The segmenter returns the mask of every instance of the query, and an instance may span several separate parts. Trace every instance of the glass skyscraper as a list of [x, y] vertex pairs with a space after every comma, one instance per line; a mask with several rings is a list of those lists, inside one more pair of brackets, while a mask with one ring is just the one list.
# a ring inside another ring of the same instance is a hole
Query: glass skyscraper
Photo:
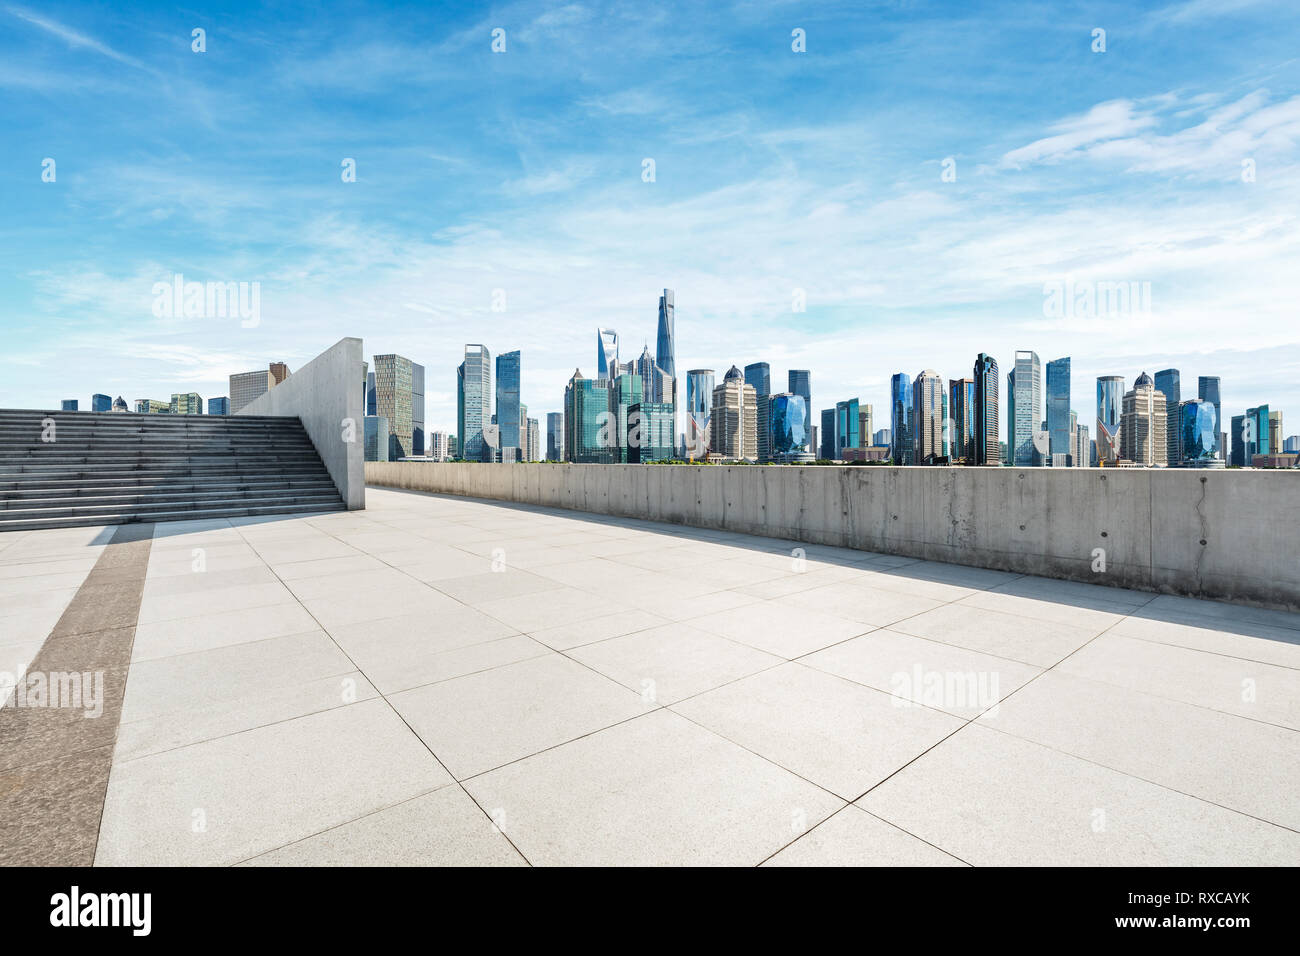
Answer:
[[794, 394], [800, 395], [804, 398], [806, 408], [810, 417], [813, 407], [811, 400], [811, 371], [804, 369], [789, 369], [787, 377], [787, 391]]
[[[1221, 436], [1223, 429], [1223, 422], [1221, 412], [1220, 389], [1220, 376], [1199, 376], [1198, 381], [1198, 399], [1209, 402], [1214, 406], [1217, 424], [1216, 430]], [[1218, 457], [1224, 457], [1222, 446], [1222, 436], [1218, 444]]]
[[627, 462], [636, 463], [672, 459], [675, 442], [674, 408], [671, 404], [642, 401], [632, 405], [627, 409], [628, 427], [626, 458]]
[[489, 350], [481, 344], [470, 344], [465, 346], [464, 361], [458, 370], [458, 440], [461, 458], [472, 461], [483, 461], [485, 450], [490, 451], [484, 440], [484, 426], [491, 424], [492, 383], [491, 356]]
[[979, 353], [974, 364], [975, 393], [976, 397], [974, 431], [975, 449], [973, 463], [983, 465], [997, 465], [1001, 464], [999, 430], [999, 388], [1000, 384], [998, 364], [993, 357], [985, 353]]
[[772, 438], [771, 453], [772, 460], [780, 462], [807, 461], [813, 457], [809, 445], [809, 429], [808, 408], [802, 395], [786, 392], [771, 396], [769, 402], [769, 418]]
[[92, 400], [91, 412], [107, 412], [111, 411], [112, 401], [111, 397], [107, 395], [97, 393], [92, 396]]
[[1053, 456], [1053, 464], [1057, 464], [1056, 457], [1073, 455], [1070, 423], [1071, 409], [1071, 358], [1064, 357], [1049, 362], [1046, 367], [1047, 415], [1048, 444], [1049, 454]]
[[656, 350], [656, 364], [669, 376], [675, 379], [675, 310], [673, 290], [664, 289], [663, 294], [660, 298]]
[[768, 398], [771, 394], [770, 367], [768, 362], [757, 362], [746, 366], [744, 370], [744, 383], [754, 387], [756, 396], [757, 407], [756, 424], [758, 462], [767, 462], [770, 458], [770, 438]]
[[423, 365], [411, 362], [412, 396], [412, 446], [414, 455], [423, 456], [426, 452], [425, 407], [425, 370]]
[[376, 411], [378, 416], [387, 419], [390, 428], [388, 460], [393, 461], [416, 454], [414, 443], [414, 363], [399, 354], [374, 355], [376, 384]]
[[61, 401], [61, 410], [66, 411], [77, 411], [79, 403], [76, 399], [66, 399]]
[[686, 425], [687, 457], [693, 459], [702, 459], [706, 457], [709, 449], [710, 423], [714, 385], [714, 371], [710, 369], [696, 369], [687, 371], [687, 418]]
[[623, 372], [611, 384], [611, 405], [610, 410], [616, 438], [615, 461], [623, 463], [630, 461], [629, 452], [630, 442], [637, 439], [631, 435], [632, 423], [630, 419], [630, 411], [632, 407], [646, 402], [646, 397], [643, 379], [638, 375]]
[[598, 329], [597, 375], [597, 379], [611, 380], [619, 375], [618, 338], [617, 332], [612, 329]]
[[1099, 464], [1117, 462], [1120, 456], [1120, 432], [1125, 384], [1123, 376], [1101, 376], [1097, 378], [1096, 397], [1096, 422], [1097, 430], [1096, 439], [1097, 459]]
[[585, 378], [576, 370], [565, 389], [564, 422], [567, 460], [578, 463], [614, 463], [618, 450], [610, 415], [610, 390], [606, 383]]
[[822, 410], [820, 414], [820, 428], [819, 433], [820, 447], [817, 453], [820, 459], [832, 460], [836, 458], [835, 444], [836, 422], [836, 408]]
[[1197, 399], [1181, 402], [1179, 415], [1180, 447], [1182, 451], [1182, 462], [1192, 464], [1216, 459], [1219, 441], [1217, 417], [1211, 403]]
[[891, 379], [891, 457], [895, 465], [910, 465], [914, 463], [913, 404], [913, 389], [911, 377], [903, 373], [895, 373]]
[[860, 448], [860, 418], [859, 399], [855, 398], [849, 400], [837, 402], [835, 412], [835, 458], [839, 459], [844, 457], [843, 451], [847, 448]]
[[972, 377], [954, 380], [949, 380], [948, 413], [948, 439], [950, 447], [950, 456], [954, 462], [965, 464], [973, 462], [975, 455], [975, 428], [976, 384]]
[[512, 461], [522, 457], [515, 453], [525, 446], [526, 442], [520, 432], [521, 420], [520, 388], [521, 384], [521, 353], [517, 350], [499, 354], [496, 359], [496, 411], [499, 429], [499, 447], [502, 461]]
[[564, 446], [563, 412], [549, 412], [547, 416], [547, 440], [546, 461], [565, 461]]
[[1183, 432], [1180, 408], [1182, 401], [1181, 396], [1180, 373], [1178, 369], [1171, 368], [1158, 371], [1154, 377], [1154, 388], [1165, 396], [1167, 424], [1167, 462], [1169, 466], [1175, 466], [1181, 462], [1181, 441]]
[[229, 415], [229, 401], [228, 397], [214, 397], [208, 399], [208, 407], [207, 412], [210, 416], [215, 415], [220, 416]]
[[1009, 434], [1013, 450], [1012, 463], [1017, 466], [1026, 467], [1041, 464], [1040, 455], [1035, 443], [1035, 434], [1040, 431], [1042, 420], [1042, 370], [1039, 358], [1034, 351], [1017, 351], [1015, 355], [1014, 378], [1014, 389], [1011, 396], [1011, 426]]
[[913, 383], [913, 464], [934, 464], [939, 459], [947, 459], [949, 455], [949, 443], [947, 431], [948, 411], [948, 398], [942, 377], [933, 369], [926, 369], [917, 375]]

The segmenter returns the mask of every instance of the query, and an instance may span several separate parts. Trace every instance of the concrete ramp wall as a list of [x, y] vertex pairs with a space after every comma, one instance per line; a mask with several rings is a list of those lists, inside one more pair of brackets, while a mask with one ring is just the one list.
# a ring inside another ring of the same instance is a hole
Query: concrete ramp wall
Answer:
[[515, 502], [660, 521], [1110, 585], [1300, 610], [1300, 474], [1295, 472], [1116, 469], [1043, 469], [932, 467], [610, 465], [366, 462], [366, 481], [374, 485]]
[[299, 418], [349, 510], [363, 509], [365, 505], [364, 432], [362, 393], [364, 374], [362, 339], [349, 337], [340, 341], [241, 410], [241, 416], [290, 416]]

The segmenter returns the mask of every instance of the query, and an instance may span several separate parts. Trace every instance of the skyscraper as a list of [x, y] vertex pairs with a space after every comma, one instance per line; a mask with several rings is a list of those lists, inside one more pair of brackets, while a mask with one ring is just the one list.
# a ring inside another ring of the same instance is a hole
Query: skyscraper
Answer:
[[874, 426], [874, 410], [872, 404], [859, 404], [859, 413], [858, 448], [870, 447], [872, 433]]
[[1224, 457], [1222, 446], [1223, 419], [1221, 413], [1220, 386], [1220, 376], [1199, 376], [1198, 381], [1198, 398], [1209, 402], [1214, 406], [1216, 419], [1216, 433], [1220, 434], [1220, 438], [1218, 450], [1218, 457]]
[[756, 432], [757, 438], [757, 461], [762, 462], [768, 461], [770, 456], [769, 447], [770, 438], [768, 417], [769, 409], [768, 399], [771, 393], [770, 367], [768, 362], [757, 362], [746, 366], [744, 370], [744, 382], [754, 387], [757, 406]]
[[631, 407], [647, 402], [644, 383], [640, 376], [632, 373], [623, 373], [611, 382], [609, 391], [611, 423], [616, 444], [614, 462], [628, 463], [630, 444], [638, 438], [632, 432], [634, 425], [631, 419]]
[[552, 412], [547, 414], [547, 444], [546, 461], [565, 461], [563, 412]]
[[976, 359], [973, 371], [975, 380], [974, 463], [982, 465], [996, 465], [1001, 464], [999, 430], [999, 387], [1000, 383], [998, 365], [994, 357], [981, 352]]
[[216, 415], [220, 416], [229, 415], [229, 399], [226, 397], [213, 397], [208, 399], [208, 416]]
[[[734, 364], [726, 374], [722, 383], [715, 387], [710, 418], [710, 439], [709, 450], [725, 459], [736, 461], [757, 461], [757, 400], [754, 387], [745, 383], [743, 373]], [[853, 425], [856, 431], [856, 408]]]
[[491, 424], [492, 412], [492, 382], [491, 355], [486, 346], [479, 344], [466, 344], [464, 351], [464, 361], [458, 369], [458, 413], [457, 438], [460, 445], [460, 455], [464, 460], [475, 461], [491, 460], [491, 447], [484, 441], [484, 427]]
[[1036, 434], [1040, 431], [1042, 419], [1042, 370], [1039, 358], [1034, 351], [1021, 351], [1015, 352], [1014, 381], [1014, 391], [1011, 397], [1012, 405], [1012, 428], [1008, 432], [1014, 448], [1012, 462], [1016, 466], [1026, 467], [1041, 464], [1041, 452], [1035, 441]]
[[1120, 459], [1120, 434], [1125, 387], [1124, 378], [1120, 376], [1100, 376], [1097, 380], [1096, 398], [1097, 402], [1096, 422], [1097, 432], [1095, 439], [1097, 444], [1097, 457], [1099, 464], [1112, 464]]
[[1217, 447], [1219, 442], [1217, 418], [1211, 403], [1197, 399], [1190, 399], [1181, 403], [1179, 408], [1178, 427], [1182, 434], [1179, 444], [1181, 451], [1180, 464], [1198, 465], [1217, 460]]
[[947, 395], [942, 377], [932, 369], [926, 369], [917, 375], [913, 384], [913, 464], [934, 464], [938, 458], [946, 458], [949, 454], [945, 425], [948, 415]]
[[1122, 408], [1120, 457], [1140, 465], [1153, 466], [1167, 464], [1167, 412], [1163, 394], [1156, 390], [1151, 377], [1144, 372], [1135, 380], [1134, 387], [1125, 394]]
[[411, 414], [412, 422], [412, 455], [423, 456], [426, 452], [425, 409], [425, 370], [423, 365], [412, 362], [411, 367], [412, 410]]
[[1245, 441], [1245, 415], [1232, 416], [1231, 423], [1231, 441], [1230, 464], [1239, 467], [1244, 467], [1247, 463]]
[[891, 457], [895, 465], [910, 465], [914, 463], [914, 439], [912, 419], [914, 408], [912, 378], [904, 373], [895, 373], [891, 379]]
[[628, 410], [629, 435], [628, 440], [627, 461], [634, 463], [639, 463], [669, 459], [673, 458], [675, 423], [674, 409], [670, 403], [642, 402], [630, 406]]
[[527, 447], [525, 461], [541, 461], [539, 420], [535, 418], [526, 418], [527, 442]]
[[517, 350], [498, 354], [496, 361], [496, 411], [499, 430], [500, 461], [513, 461], [523, 457], [520, 452], [526, 450], [526, 433], [521, 436], [521, 422], [522, 418], [520, 398], [521, 378], [521, 353]]
[[1089, 467], [1091, 463], [1091, 454], [1092, 442], [1089, 435], [1088, 426], [1078, 425], [1076, 429], [1074, 438], [1075, 442], [1073, 453], [1074, 458], [1073, 467]]
[[835, 436], [836, 432], [836, 408], [822, 410], [820, 414], [819, 443], [818, 457], [825, 460], [836, 460]]
[[1271, 410], [1268, 417], [1269, 449], [1270, 453], [1275, 454], [1282, 450], [1283, 434], [1282, 412], [1278, 410]]
[[675, 311], [673, 290], [665, 288], [659, 300], [659, 308], [656, 353], [656, 363], [670, 378], [676, 378], [675, 365]]
[[811, 371], [806, 369], [789, 369], [787, 376], [787, 391], [803, 396], [810, 421], [813, 407], [811, 400]]
[[403, 356], [391, 353], [374, 356], [376, 406], [377, 416], [387, 419], [389, 430], [389, 447], [388, 460], [393, 461], [416, 454], [414, 446], [414, 363]]
[[859, 399], [855, 398], [836, 403], [835, 416], [835, 434], [834, 459], [844, 459], [844, 449], [857, 448], [861, 445], [860, 430], [861, 424]]
[[769, 419], [772, 437], [771, 456], [772, 461], [787, 463], [812, 461], [814, 456], [810, 449], [809, 423], [807, 405], [802, 395], [791, 392], [783, 392], [771, 396], [769, 402]]
[[375, 384], [375, 376], [373, 370], [366, 373], [365, 414], [372, 416], [376, 414]]
[[710, 369], [696, 369], [687, 371], [686, 449], [687, 457], [693, 460], [706, 458], [709, 449], [710, 425], [714, 386], [714, 371]]
[[612, 329], [598, 329], [597, 374], [597, 379], [613, 380], [620, 372], [618, 352], [618, 336], [616, 331]]
[[1182, 456], [1180, 450], [1182, 433], [1180, 405], [1182, 401], [1181, 396], [1180, 373], [1178, 369], [1169, 368], [1157, 372], [1154, 377], [1154, 388], [1165, 396], [1167, 427], [1167, 461], [1170, 466], [1179, 464]]
[[238, 415], [249, 404], [273, 387], [283, 382], [290, 374], [286, 364], [281, 362], [272, 362], [266, 370], [232, 374], [229, 378], [230, 415]]
[[1051, 456], [1072, 456], [1074, 451], [1070, 426], [1071, 360], [1068, 356], [1048, 362], [1046, 369], [1048, 451]]
[[886, 428], [877, 430], [873, 436], [873, 445], [880, 447], [887, 447], [891, 445], [891, 433], [890, 429]]
[[610, 420], [610, 389], [607, 382], [584, 378], [577, 369], [566, 386], [564, 407], [565, 451], [568, 461], [579, 463], [613, 463], [618, 451]]
[[92, 400], [91, 412], [107, 412], [111, 411], [112, 400], [110, 396], [101, 393], [92, 394]]
[[967, 464], [973, 461], [975, 453], [975, 423], [976, 385], [973, 378], [949, 380], [948, 412], [950, 455], [954, 463]]

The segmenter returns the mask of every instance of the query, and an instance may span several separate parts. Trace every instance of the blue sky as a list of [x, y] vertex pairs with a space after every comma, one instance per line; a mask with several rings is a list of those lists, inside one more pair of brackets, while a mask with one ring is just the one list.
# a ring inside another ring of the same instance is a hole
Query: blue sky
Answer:
[[[173, 391], [226, 394], [226, 375], [283, 360], [295, 369], [343, 335], [361, 335], [368, 355], [396, 350], [426, 365], [429, 427], [454, 425], [454, 370], [466, 341], [523, 351], [523, 399], [535, 418], [560, 408], [564, 383], [575, 367], [593, 374], [597, 326], [619, 330], [625, 359], [654, 341], [657, 297], [664, 286], [677, 290], [679, 369], [769, 361], [779, 384], [790, 366], [812, 368], [815, 409], [857, 395], [883, 418], [890, 374], [934, 368], [948, 379], [968, 375], [976, 352], [991, 352], [1007, 370], [1017, 348], [1073, 358], [1073, 405], [1091, 426], [1095, 376], [1180, 367], [1185, 384], [1201, 374], [1222, 375], [1225, 415], [1265, 401], [1290, 413], [1286, 433], [1300, 433], [1300, 7], [1291, 1], [1197, 0], [1138, 6], [1130, 3], [558, 4], [236, 4], [180, 9], [137, 3], [0, 3], [0, 325], [5, 333], [0, 407], [49, 407], [96, 392], [167, 399]], [[179, 272], [192, 280], [261, 283], [261, 321], [154, 316], [153, 286]], [[1151, 283], [1149, 312], [1045, 315], [1045, 283]], [[192, 29], [206, 30], [206, 53], [191, 51]], [[341, 181], [343, 159], [356, 160], [357, 182]], [[791, 51], [793, 29], [805, 30], [807, 53]], [[493, 29], [505, 29], [506, 52], [491, 51]], [[1092, 51], [1094, 28], [1106, 30], [1106, 52]], [[55, 182], [41, 181], [43, 159], [55, 159]], [[805, 290], [807, 311], [792, 311], [794, 289]], [[505, 290], [506, 311], [493, 312], [493, 290]], [[655, 160], [655, 181], [642, 181], [644, 159]]]

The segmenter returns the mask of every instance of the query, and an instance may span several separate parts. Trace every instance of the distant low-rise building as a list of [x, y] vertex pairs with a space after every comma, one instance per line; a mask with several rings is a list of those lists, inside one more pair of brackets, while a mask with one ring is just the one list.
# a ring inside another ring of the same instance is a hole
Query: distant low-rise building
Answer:
[[139, 414], [170, 414], [171, 410], [170, 402], [141, 398], [135, 401], [135, 412]]
[[208, 399], [208, 415], [213, 415], [226, 416], [230, 414], [230, 403], [228, 397], [213, 397]]
[[171, 398], [170, 409], [171, 414], [190, 415], [201, 415], [203, 411], [203, 399], [195, 392], [188, 393], [174, 393]]
[[71, 399], [69, 400], [62, 400], [61, 407], [63, 411], [77, 411], [79, 403], [77, 399]]
[[97, 413], [108, 412], [111, 410], [112, 400], [110, 396], [101, 393], [97, 393], [92, 396], [92, 402], [91, 411]]

